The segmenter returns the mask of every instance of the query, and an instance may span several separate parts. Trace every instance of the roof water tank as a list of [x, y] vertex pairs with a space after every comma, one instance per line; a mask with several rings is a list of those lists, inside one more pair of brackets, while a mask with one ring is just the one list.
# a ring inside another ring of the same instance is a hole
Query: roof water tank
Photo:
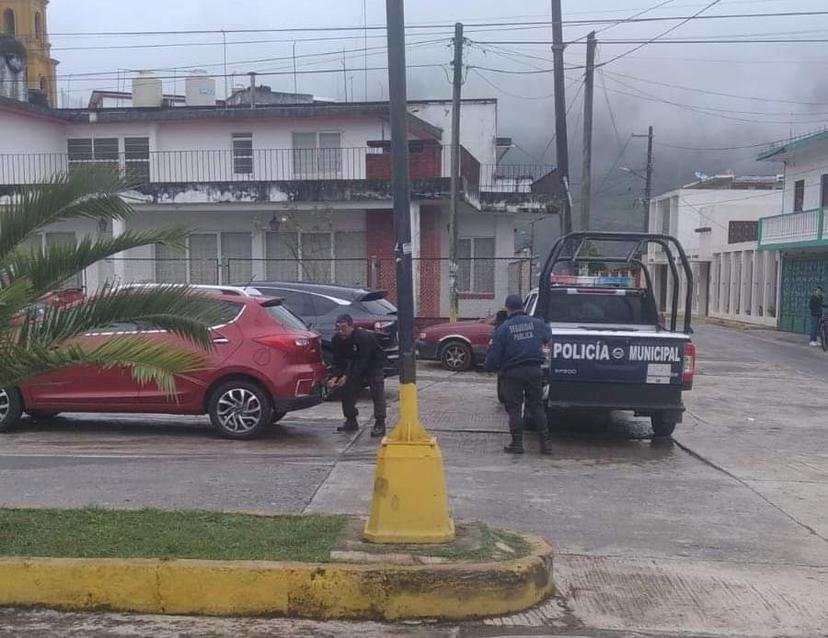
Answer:
[[133, 79], [133, 107], [161, 107], [163, 98], [162, 87], [162, 81], [149, 71], [140, 71], [138, 77]]
[[186, 106], [212, 106], [216, 104], [216, 87], [215, 80], [207, 75], [207, 72], [203, 70], [194, 70], [186, 80]]

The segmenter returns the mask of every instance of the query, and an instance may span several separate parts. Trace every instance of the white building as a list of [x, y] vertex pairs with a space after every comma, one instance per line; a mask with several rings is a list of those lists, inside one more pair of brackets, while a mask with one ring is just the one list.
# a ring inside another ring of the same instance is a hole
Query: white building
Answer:
[[[692, 314], [772, 326], [776, 326], [779, 259], [777, 251], [757, 251], [758, 220], [780, 209], [783, 195], [781, 178], [774, 176], [743, 176], [724, 175], [707, 178], [651, 199], [649, 232], [671, 234], [680, 241], [692, 265], [694, 284]], [[656, 246], [650, 246], [648, 260], [660, 310], [669, 312], [674, 291], [665, 252]], [[682, 275], [679, 292], [679, 313], [685, 313], [686, 280]]]
[[[157, 246], [134, 251], [86, 270], [81, 283], [92, 291], [106, 279], [129, 281], [188, 281], [194, 283], [226, 283], [266, 279], [331, 281], [387, 288], [394, 297], [393, 231], [390, 188], [391, 162], [387, 103], [312, 103], [230, 107], [163, 104], [160, 88], [144, 77], [134, 91], [135, 108], [49, 109], [0, 98], [0, 204], [22, 186], [39, 183], [61, 172], [91, 163], [117, 166], [135, 181], [136, 215], [125, 223], [101, 229], [91, 223], [52, 227], [38, 242], [76, 241], [84, 235], [114, 236], [129, 228], [137, 230], [180, 223], [193, 229], [184, 252]], [[511, 173], [498, 163], [497, 103], [494, 99], [463, 100], [461, 111], [461, 200], [459, 208], [461, 315], [473, 317], [495, 311], [512, 288], [515, 225], [555, 212], [557, 198], [548, 167], [537, 167], [536, 180], [505, 190], [500, 177]], [[411, 213], [417, 313], [428, 318], [448, 315], [448, 248], [450, 100], [410, 101], [408, 122], [412, 195]]]
[[759, 235], [759, 249], [765, 251], [781, 252], [782, 259], [778, 326], [780, 330], [804, 333], [808, 331], [809, 319], [808, 300], [816, 285], [828, 290], [828, 225], [826, 221], [826, 207], [828, 203], [828, 131], [819, 131], [775, 146], [762, 153], [757, 160], [784, 163], [784, 200], [777, 210], [760, 220]]

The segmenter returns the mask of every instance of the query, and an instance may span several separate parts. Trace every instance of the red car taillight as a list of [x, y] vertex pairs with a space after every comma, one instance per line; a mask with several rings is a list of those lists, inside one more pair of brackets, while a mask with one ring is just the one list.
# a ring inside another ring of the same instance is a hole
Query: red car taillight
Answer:
[[390, 328], [394, 325], [395, 321], [376, 321], [373, 325], [373, 330], [378, 333], [386, 335], [390, 334]]
[[254, 342], [286, 352], [299, 353], [317, 354], [321, 356], [321, 338], [317, 336], [313, 336], [287, 334], [269, 335], [263, 337], [255, 338]]
[[682, 380], [684, 384], [691, 384], [693, 381], [695, 372], [696, 350], [694, 343], [684, 343], [683, 358], [683, 363]]

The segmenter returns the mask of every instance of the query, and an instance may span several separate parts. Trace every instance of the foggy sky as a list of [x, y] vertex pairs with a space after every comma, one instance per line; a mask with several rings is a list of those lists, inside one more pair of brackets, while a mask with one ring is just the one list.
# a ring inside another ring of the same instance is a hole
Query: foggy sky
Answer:
[[[822, 77], [828, 44], [786, 44], [653, 44], [606, 67], [605, 77], [597, 76], [595, 94], [593, 187], [600, 190], [593, 208], [604, 227], [628, 227], [640, 224], [643, 181], [627, 173], [610, 169], [630, 133], [646, 133], [648, 124], [655, 127], [655, 194], [694, 180], [694, 172], [776, 173], [782, 170], [780, 164], [754, 162], [760, 147], [727, 151], [680, 150], [666, 146], [725, 147], [755, 145], [822, 128], [828, 117], [828, 84]], [[92, 88], [129, 89], [128, 75], [99, 75], [123, 69], [190, 67], [223, 73], [221, 35], [143, 36], [138, 37], [70, 36], [69, 32], [144, 31], [183, 29], [231, 29], [346, 26], [363, 25], [363, 3], [367, 8], [368, 25], [384, 24], [384, 1], [376, 0], [318, 0], [304, 3], [279, 0], [119, 0], [53, 0], [48, 7], [54, 57], [59, 59], [59, 90], [76, 105], [85, 103]], [[520, 148], [510, 151], [505, 162], [555, 164], [552, 74], [503, 74], [471, 70], [465, 78], [463, 97], [498, 97], [500, 136], [511, 136]], [[549, 0], [420, 0], [408, 0], [407, 24], [465, 22], [468, 38], [475, 41], [551, 40], [551, 28], [484, 31], [472, 24], [489, 20], [549, 20]], [[296, 55], [362, 48], [363, 33], [289, 33], [227, 34], [229, 69], [241, 76], [228, 84], [244, 82], [246, 71], [283, 71], [291, 69], [292, 40], [347, 35], [347, 40], [296, 43]], [[694, 21], [679, 28], [668, 37], [752, 36], [759, 37], [828, 38], [828, 16], [808, 17]], [[408, 65], [439, 63], [445, 68], [412, 68], [408, 75], [409, 98], [449, 98], [452, 90], [447, 76], [451, 51], [446, 41], [408, 49]], [[548, 46], [497, 45], [549, 60], [527, 59], [474, 43], [464, 50], [467, 64], [510, 70], [551, 69], [551, 52]], [[657, 0], [563, 0], [564, 19], [623, 18], [658, 4]], [[346, 53], [349, 98], [368, 99], [388, 98], [385, 71], [362, 72], [363, 53]], [[824, 0], [723, 0], [707, 14], [825, 10]], [[608, 60], [634, 45], [600, 44], [602, 38], [652, 38], [675, 22], [619, 25], [599, 34], [598, 60]], [[581, 93], [569, 115], [570, 164], [574, 195], [579, 194], [582, 128]], [[344, 100], [343, 73], [298, 76], [298, 91]], [[632, 139], [617, 164], [644, 172], [646, 139]], [[646, 16], [689, 15], [704, 7], [710, 0], [676, 0]], [[326, 58], [298, 58], [299, 69], [342, 69], [342, 53]], [[698, 93], [622, 78], [615, 73], [662, 83], [762, 99], [744, 99]], [[411, 30], [407, 42], [449, 37], [453, 30]], [[170, 44], [187, 46], [104, 50], [68, 50], [72, 47]], [[566, 26], [564, 40], [571, 41], [607, 25]], [[277, 90], [293, 91], [293, 77], [288, 75], [260, 79]], [[582, 65], [586, 47], [573, 43], [566, 51], [567, 65]], [[582, 69], [568, 70], [567, 103], [574, 99]], [[385, 43], [382, 31], [369, 31], [368, 47], [380, 47]], [[369, 66], [385, 66], [385, 52], [378, 49], [367, 60]], [[183, 79], [167, 82], [165, 89], [183, 91]], [[616, 91], [648, 94], [654, 101], [623, 95]], [[233, 64], [263, 58], [288, 58], [269, 62]], [[697, 113], [686, 108], [719, 109], [714, 113]], [[685, 106], [680, 108], [657, 101], [669, 100]], [[223, 93], [224, 79], [218, 78], [218, 93]], [[818, 103], [794, 104], [763, 99]], [[613, 128], [607, 101], [616, 120]]]

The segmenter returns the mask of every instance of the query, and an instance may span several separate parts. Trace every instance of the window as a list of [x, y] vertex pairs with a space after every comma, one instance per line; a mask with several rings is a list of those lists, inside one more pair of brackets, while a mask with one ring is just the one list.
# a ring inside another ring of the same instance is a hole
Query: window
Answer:
[[187, 241], [187, 249], [157, 245], [155, 250], [156, 256], [155, 262], [156, 280], [160, 283], [183, 283], [213, 285], [218, 284], [218, 235], [205, 233], [203, 234], [191, 234]]
[[367, 264], [366, 233], [361, 231], [334, 232], [335, 270], [334, 277], [335, 283], [354, 286], [365, 286], [367, 282]]
[[820, 206], [824, 208], [828, 206], [828, 174], [823, 174], [821, 177], [821, 189]]
[[3, 14], [3, 29], [4, 33], [11, 36], [15, 36], [16, 34], [15, 16], [12, 9], [6, 9]]
[[68, 165], [70, 170], [89, 164], [108, 166], [118, 169], [119, 138], [71, 138], [67, 141]]
[[318, 133], [314, 132], [308, 133], [294, 132], [293, 137], [293, 167], [295, 176], [303, 178], [331, 178], [340, 177], [342, 170], [341, 134], [337, 132]]
[[287, 308], [280, 304], [271, 303], [263, 306], [267, 314], [273, 319], [285, 327], [306, 330], [307, 326], [304, 322]]
[[187, 283], [187, 267], [186, 250], [182, 248], [158, 244], [155, 250], [155, 278], [158, 283]]
[[458, 263], [457, 284], [459, 292], [489, 293], [494, 294], [495, 252], [495, 238], [468, 238], [458, 240], [458, 248], [457, 255]]
[[301, 256], [301, 281], [328, 283], [332, 282], [332, 237], [330, 233], [302, 233], [300, 242]]
[[252, 133], [233, 133], [232, 138], [233, 162], [233, 173], [239, 175], [249, 175], [253, 173], [253, 148]]
[[42, 38], [43, 34], [42, 21], [42, 17], [40, 12], [35, 12], [35, 35], [38, 39]]
[[304, 292], [278, 288], [258, 287], [257, 289], [265, 295], [283, 299], [285, 308], [287, 308], [294, 314], [306, 321], [312, 321], [314, 317], [317, 313], [314, 302], [313, 295]]
[[214, 234], [191, 234], [188, 241], [189, 253], [190, 284], [197, 284], [214, 285], [218, 284], [218, 236]]
[[220, 235], [221, 243], [221, 255], [227, 264], [227, 283], [246, 283], [252, 280], [252, 242], [250, 233], [240, 232], [225, 232]]
[[794, 192], [793, 211], [798, 212], [803, 210], [804, 199], [805, 181], [803, 180], [797, 180], [794, 185]]
[[266, 236], [266, 278], [270, 280], [287, 281], [294, 281], [298, 279], [298, 261], [299, 257], [298, 242], [298, 234], [294, 232], [269, 232]]
[[147, 184], [150, 180], [150, 170], [149, 137], [124, 137], [125, 168], [127, 178], [137, 184]]

